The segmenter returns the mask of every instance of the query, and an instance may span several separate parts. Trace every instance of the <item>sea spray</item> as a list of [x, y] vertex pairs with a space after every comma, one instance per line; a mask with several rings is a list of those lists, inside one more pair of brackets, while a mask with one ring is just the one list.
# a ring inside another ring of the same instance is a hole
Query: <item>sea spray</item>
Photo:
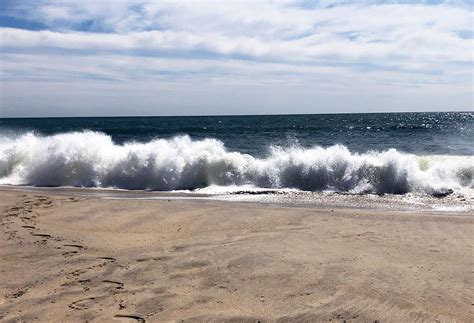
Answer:
[[259, 158], [246, 154], [228, 151], [221, 141], [214, 139], [193, 140], [188, 136], [179, 136], [169, 139], [156, 139], [145, 143], [129, 142], [121, 145], [114, 143], [110, 136], [99, 132], [83, 131], [44, 136], [28, 133], [16, 136], [1, 136], [0, 141], [0, 184], [46, 186], [109, 187], [126, 189], [167, 191], [185, 189], [191, 190], [212, 185], [227, 186], [251, 185], [262, 188], [291, 188], [309, 191], [332, 191], [358, 193], [388, 193], [401, 194], [412, 192], [434, 194], [474, 187], [474, 156], [419, 156], [400, 152], [394, 149], [356, 153], [341, 145], [306, 148], [295, 145], [284, 147], [273, 146], [266, 156]]

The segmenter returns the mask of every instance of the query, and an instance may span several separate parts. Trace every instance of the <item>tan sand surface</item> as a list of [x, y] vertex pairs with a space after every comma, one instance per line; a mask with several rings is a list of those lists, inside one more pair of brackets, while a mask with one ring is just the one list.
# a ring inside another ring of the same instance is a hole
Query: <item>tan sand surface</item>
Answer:
[[346, 322], [465, 322], [474, 321], [473, 271], [474, 267], [474, 218], [472, 214], [454, 214], [404, 213], [343, 209], [324, 209], [206, 201], [174, 200], [118, 200], [50, 194], [43, 192], [18, 192], [2, 189], [0, 193], [0, 320], [5, 321], [180, 321], [253, 322], [257, 321]]

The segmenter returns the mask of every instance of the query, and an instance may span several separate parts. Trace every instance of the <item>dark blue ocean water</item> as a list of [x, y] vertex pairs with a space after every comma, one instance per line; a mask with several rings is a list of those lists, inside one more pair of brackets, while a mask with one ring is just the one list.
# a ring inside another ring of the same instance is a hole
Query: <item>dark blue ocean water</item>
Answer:
[[374, 114], [334, 114], [300, 115], [247, 116], [156, 117], [64, 118], [0, 119], [0, 135], [7, 133], [20, 133], [32, 131], [39, 135], [45, 135], [87, 130], [97, 131], [110, 135], [115, 143], [120, 144], [127, 142], [146, 142], [158, 138], [167, 138], [185, 134], [193, 139], [214, 138], [221, 140], [229, 151], [236, 151], [260, 157], [266, 154], [271, 145], [287, 146], [296, 145], [307, 147], [318, 145], [325, 147], [341, 143], [354, 152], [365, 152], [371, 150], [384, 150], [395, 148], [400, 151], [417, 154], [456, 155], [474, 155], [474, 112], [456, 112], [454, 113], [396, 113]]

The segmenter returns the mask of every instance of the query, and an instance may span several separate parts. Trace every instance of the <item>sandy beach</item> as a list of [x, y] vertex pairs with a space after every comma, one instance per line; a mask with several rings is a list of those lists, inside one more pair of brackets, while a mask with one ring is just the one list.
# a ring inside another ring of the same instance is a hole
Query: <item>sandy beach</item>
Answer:
[[59, 195], [41, 191], [22, 192], [0, 189], [1, 228], [0, 245], [0, 320], [5, 321], [180, 321], [253, 322], [257, 321], [342, 322], [470, 322], [474, 316], [473, 268], [474, 214], [439, 214], [351, 209], [296, 207], [197, 200], [168, 200], [106, 199], [64, 194]]

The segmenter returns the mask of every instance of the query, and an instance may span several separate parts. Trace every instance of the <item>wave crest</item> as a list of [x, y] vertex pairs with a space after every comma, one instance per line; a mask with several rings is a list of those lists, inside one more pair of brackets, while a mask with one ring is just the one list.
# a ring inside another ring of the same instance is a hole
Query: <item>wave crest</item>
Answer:
[[264, 188], [293, 188], [311, 191], [328, 190], [357, 193], [396, 193], [421, 192], [433, 194], [453, 189], [474, 188], [474, 158], [470, 156], [418, 156], [399, 152], [394, 149], [380, 152], [352, 153], [345, 146], [337, 145], [326, 148], [316, 147], [307, 149], [299, 147], [272, 147], [267, 157], [258, 159], [250, 155], [227, 151], [223, 143], [215, 139], [193, 140], [187, 136], [181, 136], [170, 139], [158, 139], [145, 143], [129, 143], [122, 145], [115, 144], [110, 136], [100, 133], [85, 131], [43, 137], [30, 133], [15, 137], [4, 137], [0, 139], [0, 183], [16, 185], [106, 187], [168, 191], [172, 190], [201, 188], [213, 185], [227, 186], [232, 185], [252, 185]]

